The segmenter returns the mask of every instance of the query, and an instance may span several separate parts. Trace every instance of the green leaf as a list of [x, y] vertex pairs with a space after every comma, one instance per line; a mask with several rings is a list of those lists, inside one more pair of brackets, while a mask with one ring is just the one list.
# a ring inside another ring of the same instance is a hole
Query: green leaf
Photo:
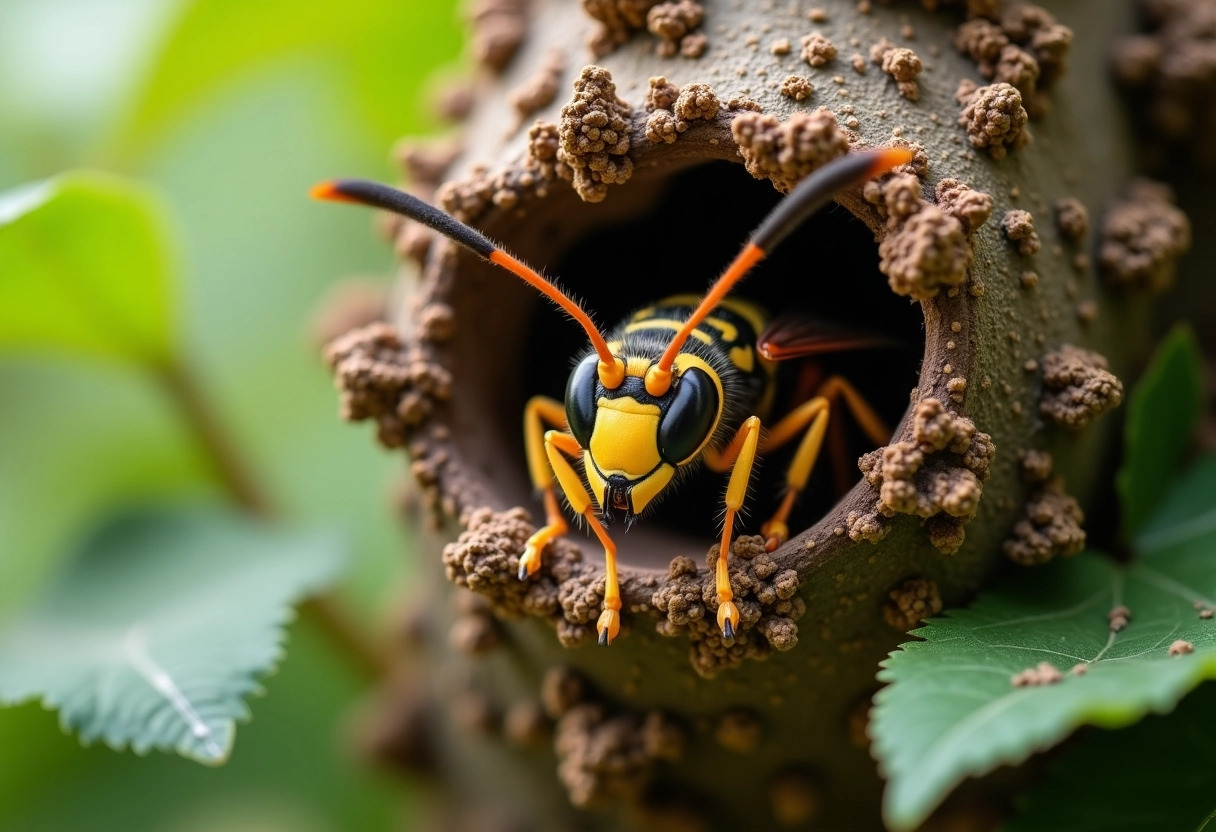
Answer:
[[147, 188], [104, 174], [78, 172], [0, 194], [0, 350], [82, 353], [158, 365], [169, 364], [174, 353], [173, 318], [171, 311], [171, 261], [162, 204]]
[[1143, 832], [1197, 832], [1206, 821], [1216, 829], [1216, 754], [1211, 743], [1216, 734], [1216, 685], [1205, 684], [1184, 700], [1170, 716], [1149, 718], [1123, 731], [1093, 733], [1050, 765], [1046, 779], [1018, 801], [1020, 813], [1004, 828], [1005, 832]]
[[1125, 459], [1116, 480], [1123, 511], [1123, 527], [1126, 534], [1133, 535], [1151, 514], [1180, 468], [1184, 452], [1195, 430], [1202, 412], [1204, 396], [1203, 361], [1194, 333], [1188, 325], [1179, 324], [1163, 339], [1146, 371], [1130, 397], [1125, 434]]
[[[1093, 553], [1016, 574], [998, 590], [982, 595], [971, 608], [952, 612], [913, 632], [925, 641], [908, 643], [885, 660], [878, 679], [891, 684], [877, 695], [872, 724], [874, 751], [888, 780], [883, 812], [892, 830], [913, 830], [964, 778], [978, 776], [1055, 745], [1081, 725], [1125, 726], [1150, 713], [1165, 713], [1202, 680], [1216, 677], [1216, 618], [1202, 619], [1196, 605], [1216, 610], [1216, 486], [1216, 459], [1206, 459], [1170, 496], [1161, 511], [1171, 524], [1151, 523], [1139, 541], [1145, 557], [1125, 569]], [[1044, 661], [1065, 675], [1059, 683], [1037, 687], [1014, 687], [1011, 677]], [[1131, 622], [1118, 633], [1108, 628], [1108, 613], [1118, 605], [1130, 608]], [[1170, 656], [1168, 650], [1177, 639], [1192, 643], [1194, 654]], [[1084, 676], [1069, 673], [1078, 664], [1089, 665]]]
[[140, 754], [152, 749], [171, 750], [212, 765], [224, 762], [231, 751], [236, 721], [248, 715], [243, 697], [259, 690], [254, 677], [273, 669], [280, 657], [290, 603], [332, 579], [341, 559], [341, 547], [333, 536], [309, 536], [275, 530], [219, 509], [131, 514], [111, 523], [86, 542], [70, 567], [26, 613], [12, 621], [0, 638], [0, 702], [11, 704], [37, 697], [60, 711], [61, 722], [88, 742], [99, 738], [114, 748], [131, 747]]

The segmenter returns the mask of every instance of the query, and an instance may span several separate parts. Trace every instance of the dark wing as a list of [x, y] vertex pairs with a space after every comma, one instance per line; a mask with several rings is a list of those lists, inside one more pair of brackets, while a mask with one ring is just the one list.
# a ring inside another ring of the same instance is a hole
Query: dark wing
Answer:
[[758, 338], [757, 349], [761, 356], [769, 360], [782, 361], [806, 356], [862, 349], [883, 348], [901, 348], [905, 345], [894, 339], [878, 334], [857, 330], [841, 324], [796, 314], [785, 314], [775, 319]]

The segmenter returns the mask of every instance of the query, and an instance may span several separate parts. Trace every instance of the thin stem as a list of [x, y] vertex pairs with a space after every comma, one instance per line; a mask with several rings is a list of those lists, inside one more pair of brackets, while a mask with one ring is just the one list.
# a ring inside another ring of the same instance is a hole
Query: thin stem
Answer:
[[[244, 464], [240, 455], [224, 430], [193, 375], [183, 364], [177, 363], [163, 368], [157, 374], [172, 399], [178, 406], [190, 429], [200, 444], [225, 490], [240, 507], [259, 518], [270, 519], [277, 513], [271, 501]], [[325, 634], [358, 669], [370, 679], [379, 679], [386, 676], [390, 666], [389, 659], [377, 640], [371, 637], [343, 608], [341, 603], [332, 595], [311, 598], [300, 605], [300, 617]]]
[[370, 638], [365, 629], [349, 615], [347, 609], [333, 593], [308, 598], [299, 607], [300, 617], [319, 631], [354, 665], [367, 677], [374, 680], [386, 678], [391, 666], [390, 657], [380, 640]]
[[240, 455], [225, 433], [192, 374], [182, 364], [178, 363], [164, 368], [159, 377], [178, 406], [190, 429], [196, 437], [225, 489], [237, 504], [250, 513], [268, 519], [275, 513], [270, 501], [243, 464]]

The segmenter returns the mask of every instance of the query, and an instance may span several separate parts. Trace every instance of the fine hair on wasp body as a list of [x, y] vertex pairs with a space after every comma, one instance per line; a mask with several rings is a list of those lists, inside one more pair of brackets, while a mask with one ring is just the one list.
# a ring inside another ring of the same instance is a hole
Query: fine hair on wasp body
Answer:
[[777, 363], [834, 351], [881, 346], [881, 339], [843, 329], [824, 328], [787, 314], [772, 318], [756, 305], [730, 295], [732, 288], [833, 195], [908, 162], [912, 153], [902, 148], [849, 153], [819, 168], [779, 201], [705, 295], [660, 298], [634, 312], [606, 334], [596, 328], [587, 312], [548, 280], [473, 229], [405, 192], [360, 179], [321, 182], [312, 192], [317, 198], [366, 204], [402, 214], [424, 224], [523, 280], [556, 304], [582, 327], [591, 345], [570, 374], [563, 401], [534, 395], [524, 407], [525, 450], [530, 479], [545, 503], [545, 523], [530, 537], [519, 559], [519, 578], [525, 581], [539, 569], [548, 545], [569, 530], [558, 494], [603, 544], [606, 570], [603, 610], [597, 623], [600, 643], [607, 645], [619, 634], [621, 601], [617, 568], [617, 547], [607, 528], [615, 523], [628, 527], [695, 470], [704, 468], [728, 476], [715, 581], [718, 602], [717, 621], [725, 640], [735, 637], [740, 617], [731, 585], [728, 561], [736, 517], [744, 508], [751, 474], [759, 455], [788, 445], [796, 450], [785, 472], [785, 495], [760, 530], [771, 552], [789, 537], [789, 513], [805, 487], [823, 444], [830, 414], [848, 415], [877, 446], [890, 436], [877, 413], [845, 377], [822, 378], [785, 413], [772, 413]]

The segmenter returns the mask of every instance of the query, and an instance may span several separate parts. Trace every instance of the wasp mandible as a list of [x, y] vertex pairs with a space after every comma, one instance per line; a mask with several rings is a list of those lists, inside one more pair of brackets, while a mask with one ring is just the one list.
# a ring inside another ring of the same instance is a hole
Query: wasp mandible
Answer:
[[771, 319], [757, 306], [726, 295], [760, 261], [835, 194], [911, 161], [912, 153], [901, 147], [851, 153], [828, 163], [798, 184], [767, 216], [706, 295], [669, 297], [635, 312], [604, 336], [585, 311], [550, 281], [465, 224], [409, 194], [379, 183], [349, 179], [325, 181], [312, 188], [314, 198], [359, 203], [398, 213], [422, 223], [522, 279], [560, 307], [584, 328], [591, 345], [569, 376], [564, 403], [540, 395], [525, 406], [525, 445], [531, 480], [543, 496], [547, 522], [528, 540], [520, 559], [519, 578], [526, 579], [539, 569], [544, 548], [569, 529], [556, 495], [557, 488], [603, 544], [606, 567], [605, 597], [597, 626], [600, 644], [607, 645], [619, 634], [621, 608], [615, 546], [604, 525], [618, 518], [631, 525], [660, 495], [701, 466], [729, 476], [715, 581], [718, 600], [717, 621], [725, 639], [733, 638], [740, 620], [729, 577], [728, 560], [735, 518], [743, 505], [756, 456], [801, 438], [785, 476], [786, 494], [761, 531], [771, 552], [788, 538], [788, 516], [807, 482], [822, 445], [832, 404], [840, 399], [875, 445], [889, 438], [880, 418], [848, 381], [836, 375], [826, 380], [812, 398], [800, 403], [763, 433], [761, 426], [774, 397], [777, 362], [822, 352], [874, 345], [864, 336], [830, 338], [786, 318]]

